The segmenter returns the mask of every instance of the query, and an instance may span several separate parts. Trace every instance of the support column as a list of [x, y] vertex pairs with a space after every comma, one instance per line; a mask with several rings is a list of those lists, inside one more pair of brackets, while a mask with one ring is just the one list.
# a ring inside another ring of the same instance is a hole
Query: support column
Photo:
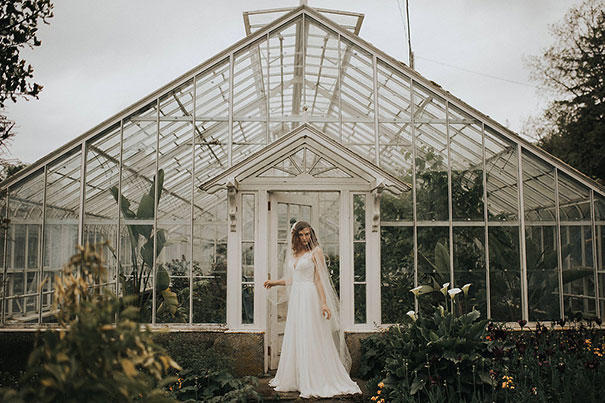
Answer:
[[380, 200], [381, 192], [377, 189], [366, 195], [366, 281], [366, 321], [369, 328], [374, 324], [380, 325], [381, 321], [381, 260], [380, 237], [381, 232], [380, 225]]
[[340, 308], [341, 314], [341, 321], [344, 329], [352, 329], [354, 322], [353, 289], [353, 255], [352, 250], [351, 207], [352, 203], [350, 191], [346, 190], [340, 191], [340, 227], [341, 231], [339, 239], [340, 245], [339, 249], [340, 251], [340, 294], [341, 304]]
[[228, 207], [229, 221], [227, 231], [227, 271], [226, 320], [228, 329], [233, 330], [239, 328], [241, 324], [241, 305], [242, 301], [241, 294], [241, 247], [239, 225], [240, 220], [235, 220], [241, 197], [234, 186], [228, 186]]

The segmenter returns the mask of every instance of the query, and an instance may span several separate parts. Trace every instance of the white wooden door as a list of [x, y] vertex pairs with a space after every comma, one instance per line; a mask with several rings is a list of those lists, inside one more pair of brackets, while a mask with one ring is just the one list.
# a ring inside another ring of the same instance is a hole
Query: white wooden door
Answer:
[[[318, 228], [318, 212], [319, 200], [318, 193], [303, 194], [291, 192], [270, 192], [269, 197], [269, 203], [268, 207], [270, 231], [269, 238], [269, 279], [279, 279], [283, 277], [285, 255], [291, 226], [296, 221], [303, 220], [309, 222], [314, 228]], [[276, 369], [278, 365], [283, 337], [287, 311], [287, 303], [275, 304], [269, 303], [269, 321], [268, 325], [269, 339], [269, 345], [270, 369]], [[285, 287], [277, 287], [277, 293], [285, 293]]]

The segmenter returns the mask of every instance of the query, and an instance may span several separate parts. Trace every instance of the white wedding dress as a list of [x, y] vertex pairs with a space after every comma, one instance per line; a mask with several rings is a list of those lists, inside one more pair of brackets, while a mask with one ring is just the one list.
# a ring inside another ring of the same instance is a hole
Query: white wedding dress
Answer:
[[320, 299], [314, 280], [315, 265], [310, 251], [290, 262], [293, 274], [288, 306], [286, 323], [279, 364], [276, 376], [268, 383], [278, 391], [300, 391], [300, 397], [304, 398], [315, 397], [331, 397], [336, 395], [361, 393], [359, 386], [351, 379], [341, 360], [330, 330], [330, 320], [326, 320], [322, 315]]

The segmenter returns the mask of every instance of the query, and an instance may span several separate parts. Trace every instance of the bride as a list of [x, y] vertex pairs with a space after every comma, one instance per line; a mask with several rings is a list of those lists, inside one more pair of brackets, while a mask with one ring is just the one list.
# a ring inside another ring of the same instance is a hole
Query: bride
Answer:
[[359, 386], [351, 379], [348, 373], [351, 365], [351, 358], [345, 342], [339, 312], [339, 300], [330, 279], [323, 253], [313, 229], [309, 223], [300, 220], [292, 226], [287, 253], [284, 278], [277, 280], [266, 280], [263, 285], [269, 289], [274, 286], [286, 286], [289, 298], [287, 316], [280, 360], [276, 375], [269, 383], [277, 391], [300, 391], [300, 397], [331, 397], [336, 395], [361, 393]]

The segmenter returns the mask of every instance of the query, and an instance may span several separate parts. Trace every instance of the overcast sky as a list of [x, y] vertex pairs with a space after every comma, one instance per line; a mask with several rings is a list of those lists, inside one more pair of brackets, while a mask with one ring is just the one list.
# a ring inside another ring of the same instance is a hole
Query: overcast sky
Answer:
[[[6, 156], [31, 163], [56, 149], [111, 116], [139, 100], [183, 73], [213, 56], [245, 36], [242, 11], [300, 5], [298, 0], [55, 0], [54, 18], [39, 30], [43, 46], [23, 53], [35, 70], [35, 81], [45, 86], [39, 100], [21, 101], [7, 108], [7, 115], [17, 122], [17, 133]], [[528, 116], [538, 114], [547, 101], [529, 78], [529, 72], [523, 61], [524, 56], [538, 54], [553, 41], [547, 26], [561, 20], [566, 10], [579, 2], [575, 0], [410, 0], [412, 47], [416, 56], [416, 70], [477, 109], [518, 133]], [[309, 0], [309, 6], [360, 12], [366, 14], [360, 36], [388, 54], [407, 63], [407, 42], [397, 0]]]

